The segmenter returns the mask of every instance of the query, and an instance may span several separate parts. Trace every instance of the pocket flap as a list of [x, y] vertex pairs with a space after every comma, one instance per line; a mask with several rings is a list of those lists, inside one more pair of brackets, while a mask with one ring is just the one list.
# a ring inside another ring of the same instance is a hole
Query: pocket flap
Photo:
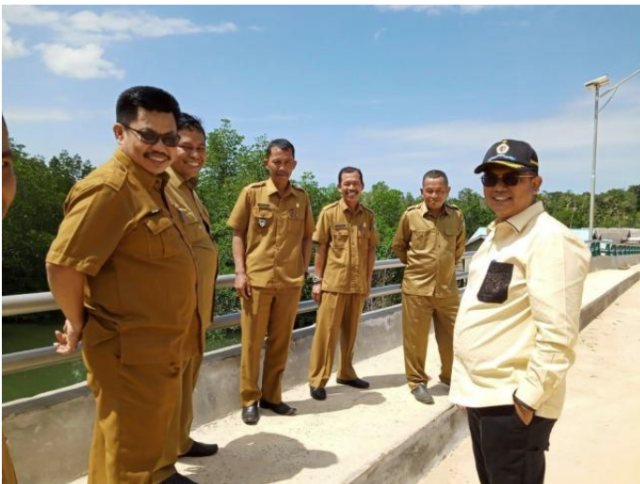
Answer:
[[154, 217], [146, 219], [144, 223], [149, 230], [152, 234], [156, 235], [173, 226], [173, 222], [169, 218], [165, 217]]

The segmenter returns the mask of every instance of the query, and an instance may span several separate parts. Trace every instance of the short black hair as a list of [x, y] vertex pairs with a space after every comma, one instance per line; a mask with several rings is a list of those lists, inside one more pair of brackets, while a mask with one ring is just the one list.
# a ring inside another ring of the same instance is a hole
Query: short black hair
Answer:
[[138, 115], [138, 108], [142, 108], [146, 110], [173, 114], [177, 125], [180, 114], [180, 107], [178, 101], [169, 93], [159, 88], [150, 86], [134, 86], [123, 91], [118, 98], [116, 105], [116, 121], [124, 125], [128, 125], [136, 119]]
[[345, 173], [358, 173], [360, 178], [361, 183], [364, 187], [364, 181], [362, 171], [358, 168], [350, 166], [346, 166], [348, 167], [344, 167], [339, 171], [338, 178], [338, 185], [340, 185], [341, 181], [342, 174]]
[[266, 159], [270, 156], [272, 148], [276, 147], [282, 150], [287, 150], [291, 151], [293, 157], [295, 158], [295, 149], [293, 144], [289, 140], [282, 138], [271, 140], [266, 149]]
[[184, 112], [181, 112], [177, 122], [177, 127], [178, 131], [183, 130], [188, 130], [199, 131], [206, 139], [206, 134], [200, 119], [194, 116]]
[[445, 172], [442, 171], [437, 169], [433, 169], [428, 171], [424, 174], [422, 181], [423, 186], [425, 181], [428, 178], [432, 179], [443, 178], [445, 182], [446, 186], [449, 186], [448, 178]]

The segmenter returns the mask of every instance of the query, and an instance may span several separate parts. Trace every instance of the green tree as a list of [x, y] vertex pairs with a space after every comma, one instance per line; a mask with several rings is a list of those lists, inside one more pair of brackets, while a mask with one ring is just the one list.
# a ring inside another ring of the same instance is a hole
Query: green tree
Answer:
[[490, 209], [486, 205], [483, 197], [474, 191], [468, 188], [464, 188], [458, 192], [458, 197], [450, 199], [450, 203], [454, 204], [460, 208], [464, 216], [467, 234], [467, 238], [474, 234], [479, 227], [486, 226], [493, 220], [494, 216]]

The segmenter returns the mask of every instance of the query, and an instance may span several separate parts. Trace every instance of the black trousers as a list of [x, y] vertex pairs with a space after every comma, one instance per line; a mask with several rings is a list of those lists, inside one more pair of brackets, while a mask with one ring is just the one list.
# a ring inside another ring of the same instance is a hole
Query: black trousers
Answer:
[[469, 426], [472, 439], [476, 468], [481, 484], [540, 484], [544, 482], [545, 466], [544, 451], [548, 450], [550, 434], [556, 420], [543, 418], [535, 416], [529, 426], [524, 425], [517, 415], [513, 405], [467, 409]]

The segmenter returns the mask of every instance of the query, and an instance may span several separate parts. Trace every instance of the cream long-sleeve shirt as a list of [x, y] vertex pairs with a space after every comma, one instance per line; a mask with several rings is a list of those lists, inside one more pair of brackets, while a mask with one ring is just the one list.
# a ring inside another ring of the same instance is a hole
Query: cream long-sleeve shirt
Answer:
[[559, 418], [564, 401], [566, 373], [575, 360], [574, 346], [577, 340], [583, 287], [589, 269], [590, 253], [585, 244], [566, 227], [545, 212], [542, 202], [537, 202], [504, 222], [490, 224], [487, 238], [472, 259], [467, 286], [461, 301], [454, 332], [454, 356], [450, 400], [454, 403], [468, 407], [482, 407], [513, 404], [513, 394], [536, 411], [536, 415], [547, 418]]

